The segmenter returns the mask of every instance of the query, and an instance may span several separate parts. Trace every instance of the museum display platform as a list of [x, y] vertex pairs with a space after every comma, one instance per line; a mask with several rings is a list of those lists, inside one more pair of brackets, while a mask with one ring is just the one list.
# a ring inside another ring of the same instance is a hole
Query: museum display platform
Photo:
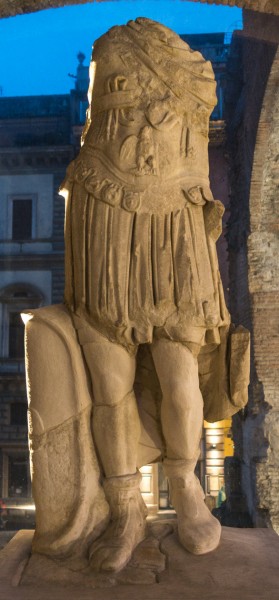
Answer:
[[128, 566], [117, 576], [105, 576], [88, 574], [85, 568], [83, 573], [75, 571], [71, 565], [58, 567], [56, 562], [35, 554], [30, 560], [30, 553], [33, 531], [22, 530], [18, 532], [0, 553], [0, 600], [7, 600], [105, 600], [224, 600], [279, 600], [279, 538], [275, 532], [270, 529], [240, 529], [223, 527], [221, 543], [218, 549], [211, 553], [201, 556], [194, 556], [185, 551], [177, 541], [176, 524], [173, 520], [168, 522], [156, 521], [149, 528], [149, 537], [136, 550]]

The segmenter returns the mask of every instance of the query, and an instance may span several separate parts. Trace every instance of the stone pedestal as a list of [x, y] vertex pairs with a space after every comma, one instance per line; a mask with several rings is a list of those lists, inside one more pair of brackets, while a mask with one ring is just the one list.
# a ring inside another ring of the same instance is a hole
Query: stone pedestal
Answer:
[[128, 566], [118, 575], [107, 576], [97, 575], [83, 571], [73, 571], [70, 564], [58, 566], [57, 562], [34, 553], [30, 559], [32, 531], [19, 531], [0, 554], [0, 600], [49, 600], [50, 596], [54, 600], [93, 600], [143, 600], [224, 600], [237, 600], [277, 600], [279, 581], [278, 565], [279, 553], [279, 538], [271, 529], [249, 529], [223, 528], [220, 547], [213, 552], [203, 556], [194, 556], [185, 551], [178, 542], [175, 521], [154, 521], [149, 524], [149, 537], [136, 550]]

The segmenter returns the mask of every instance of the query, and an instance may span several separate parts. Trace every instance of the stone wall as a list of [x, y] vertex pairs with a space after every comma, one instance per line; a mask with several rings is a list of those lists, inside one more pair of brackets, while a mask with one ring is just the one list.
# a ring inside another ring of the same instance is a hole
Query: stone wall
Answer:
[[255, 484], [257, 493], [253, 499], [256, 504], [255, 509], [267, 515], [272, 525], [279, 533], [279, 509], [278, 505], [279, 489], [279, 371], [278, 367], [279, 355], [279, 238], [279, 198], [278, 194], [279, 170], [279, 49], [273, 63], [267, 85], [259, 123], [255, 150], [250, 193], [251, 231], [248, 242], [249, 280], [254, 341], [254, 362], [256, 378], [262, 387], [261, 399], [258, 403], [256, 419], [259, 423], [259, 435], [261, 443], [256, 450], [254, 457], [251, 451], [251, 443], [247, 437], [255, 428], [253, 414], [244, 428], [244, 457], [246, 469], [253, 460], [252, 474], [250, 466], [250, 476]]
[[278, 443], [279, 415], [278, 369], [279, 349], [279, 312], [278, 291], [279, 283], [278, 250], [278, 206], [279, 158], [279, 93], [278, 89], [279, 61], [276, 43], [243, 36], [234, 39], [230, 68], [231, 79], [227, 91], [227, 103], [228, 117], [231, 123], [229, 135], [231, 162], [231, 210], [228, 233], [230, 268], [230, 310], [235, 323], [242, 323], [252, 331], [252, 358], [250, 394], [248, 408], [234, 419], [234, 435], [236, 454], [242, 462], [242, 483], [250, 513], [256, 526], [272, 526], [279, 532], [279, 510], [277, 504], [279, 489], [278, 467], [279, 463]]
[[265, 13], [279, 14], [279, 8], [277, 0], [192, 0], [190, 1], [205, 3], [210, 4], [230, 6], [231, 7], [235, 6]]
[[229, 282], [228, 255], [227, 240], [226, 241], [227, 223], [230, 215], [229, 196], [229, 189], [228, 172], [229, 168], [226, 149], [225, 142], [217, 146], [213, 146], [209, 145], [210, 184], [214, 198], [219, 200], [223, 203], [225, 210], [223, 217], [223, 228], [222, 233], [216, 244], [218, 257], [219, 267], [220, 272], [223, 285], [226, 302], [228, 303]]

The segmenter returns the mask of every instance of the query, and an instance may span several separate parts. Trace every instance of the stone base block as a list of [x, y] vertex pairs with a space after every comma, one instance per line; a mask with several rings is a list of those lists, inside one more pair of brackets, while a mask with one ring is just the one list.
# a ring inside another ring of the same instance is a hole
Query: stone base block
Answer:
[[120, 600], [207, 600], [256, 600], [278, 600], [279, 578], [279, 538], [271, 529], [249, 529], [223, 528], [220, 547], [213, 552], [202, 556], [194, 556], [185, 551], [178, 542], [176, 530], [176, 522], [172, 521], [155, 521], [149, 524], [149, 536], [136, 550], [128, 566], [118, 575], [96, 575], [88, 571], [87, 565], [54, 561], [38, 554], [30, 555], [33, 531], [19, 531], [0, 553], [0, 600], [6, 600], [55, 600]]

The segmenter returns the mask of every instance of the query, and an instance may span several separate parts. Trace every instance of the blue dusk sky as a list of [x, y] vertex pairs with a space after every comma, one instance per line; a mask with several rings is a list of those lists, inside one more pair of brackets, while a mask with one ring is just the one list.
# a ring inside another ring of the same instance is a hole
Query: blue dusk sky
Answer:
[[231, 32], [242, 27], [242, 10], [235, 8], [195, 3], [178, 0], [115, 0], [106, 2], [97, 2], [54, 9], [50, 9], [27, 15], [23, 15], [0, 20], [0, 53], [1, 57], [0, 74], [0, 93], [4, 96], [48, 94], [64, 94], [74, 87], [74, 83], [67, 73], [75, 74], [77, 65], [76, 55], [81, 50], [86, 56], [85, 64], [89, 63], [93, 41], [115, 24], [122, 24], [139, 16], [144, 16], [161, 22], [181, 34], [192, 33]]

